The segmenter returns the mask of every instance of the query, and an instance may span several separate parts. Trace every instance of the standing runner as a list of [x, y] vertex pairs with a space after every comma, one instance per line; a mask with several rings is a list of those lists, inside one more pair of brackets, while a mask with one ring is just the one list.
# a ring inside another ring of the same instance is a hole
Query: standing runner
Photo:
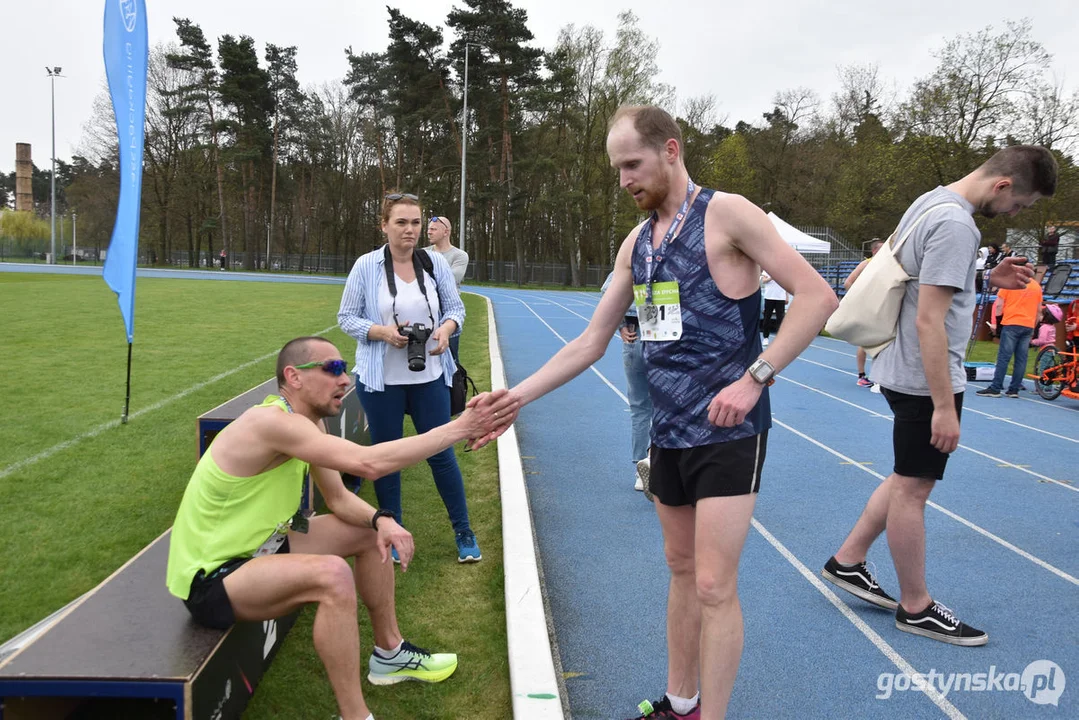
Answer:
[[[653, 409], [650, 483], [664, 536], [670, 579], [667, 615], [668, 668], [666, 694], [657, 703], [642, 702], [640, 718], [721, 718], [725, 715], [743, 649], [743, 622], [737, 592], [738, 564], [754, 508], [771, 422], [767, 386], [814, 338], [838, 302], [823, 278], [780, 237], [764, 212], [742, 197], [695, 187], [683, 163], [681, 129], [668, 113], [653, 106], [621, 107], [611, 120], [606, 144], [611, 163], [639, 208], [650, 213], [649, 219], [631, 231], [620, 248], [612, 281], [585, 331], [509, 394], [524, 406], [572, 379], [601, 357], [631, 302], [636, 305]], [[762, 354], [759, 327], [761, 267], [795, 296], [781, 330]], [[501, 430], [481, 439], [480, 444], [497, 436]]]

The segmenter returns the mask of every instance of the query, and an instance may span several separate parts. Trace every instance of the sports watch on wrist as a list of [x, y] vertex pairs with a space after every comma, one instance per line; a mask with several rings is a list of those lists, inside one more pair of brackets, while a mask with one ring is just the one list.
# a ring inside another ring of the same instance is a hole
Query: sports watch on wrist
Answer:
[[749, 366], [748, 371], [753, 380], [762, 385], [769, 386], [774, 384], [775, 368], [767, 361], [762, 358], [758, 358], [754, 363]]
[[392, 511], [385, 509], [378, 509], [373, 515], [371, 519], [371, 528], [377, 531], [377, 522], [379, 518], [385, 517], [394, 518], [394, 514]]

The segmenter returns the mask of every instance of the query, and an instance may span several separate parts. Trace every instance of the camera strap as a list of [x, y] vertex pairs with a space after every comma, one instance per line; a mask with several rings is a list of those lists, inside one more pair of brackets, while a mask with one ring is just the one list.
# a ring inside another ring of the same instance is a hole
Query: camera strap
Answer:
[[[384, 247], [384, 259], [387, 287], [392, 299], [392, 312], [395, 324], [400, 328], [401, 324], [396, 313], [396, 299], [397, 293], [393, 261], [388, 242]], [[418, 286], [427, 306], [432, 330], [436, 329], [435, 319], [426, 293], [423, 264], [416, 252], [427, 252], [424, 250], [414, 250], [412, 254], [412, 260]]]

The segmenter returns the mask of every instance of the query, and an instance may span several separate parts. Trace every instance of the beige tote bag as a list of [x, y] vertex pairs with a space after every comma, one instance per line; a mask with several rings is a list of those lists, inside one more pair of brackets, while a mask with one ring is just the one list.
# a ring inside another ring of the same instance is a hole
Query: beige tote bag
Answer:
[[896, 256], [908, 238], [929, 213], [941, 208], [950, 207], [962, 208], [958, 203], [944, 203], [929, 208], [921, 214], [906, 232], [896, 241], [897, 228], [854, 282], [825, 326], [825, 330], [833, 337], [863, 348], [870, 357], [875, 357], [895, 340], [900, 311], [907, 282], [913, 278], [906, 273]]

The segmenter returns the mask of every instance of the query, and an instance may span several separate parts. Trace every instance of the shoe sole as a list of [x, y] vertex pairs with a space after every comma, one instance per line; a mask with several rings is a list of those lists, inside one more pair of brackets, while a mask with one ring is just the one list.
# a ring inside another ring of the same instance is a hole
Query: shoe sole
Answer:
[[459, 557], [458, 560], [459, 564], [463, 564], [474, 563], [478, 562], [483, 559], [481, 554], [477, 556], [468, 556], [464, 558]]
[[898, 629], [905, 632], [935, 640], [952, 645], [968, 647], [981, 646], [987, 644], [988, 640], [988, 634], [974, 637], [954, 637], [911, 626], [896, 620], [895, 624]]
[[1003, 396], [999, 393], [993, 394], [985, 393], [975, 393], [977, 397], [999, 398]]
[[898, 607], [898, 601], [890, 601], [876, 596], [863, 589], [844, 580], [825, 570], [821, 570], [822, 577], [843, 590], [858, 597], [863, 600], [881, 608], [895, 611]]
[[[636, 466], [638, 478], [641, 480], [642, 486], [642, 491], [647, 501], [652, 503], [654, 496], [650, 489], [650, 465], [641, 465], [642, 461], [638, 461]], [[644, 466], [644, 472], [640, 471]]]
[[431, 683], [436, 683], [444, 681], [452, 675], [457, 669], [457, 664], [454, 665], [441, 671], [429, 673], [427, 677], [418, 677], [410, 675], [397, 674], [389, 675], [377, 675], [370, 672], [367, 679], [372, 685], [386, 686], [408, 681], [415, 681]]

